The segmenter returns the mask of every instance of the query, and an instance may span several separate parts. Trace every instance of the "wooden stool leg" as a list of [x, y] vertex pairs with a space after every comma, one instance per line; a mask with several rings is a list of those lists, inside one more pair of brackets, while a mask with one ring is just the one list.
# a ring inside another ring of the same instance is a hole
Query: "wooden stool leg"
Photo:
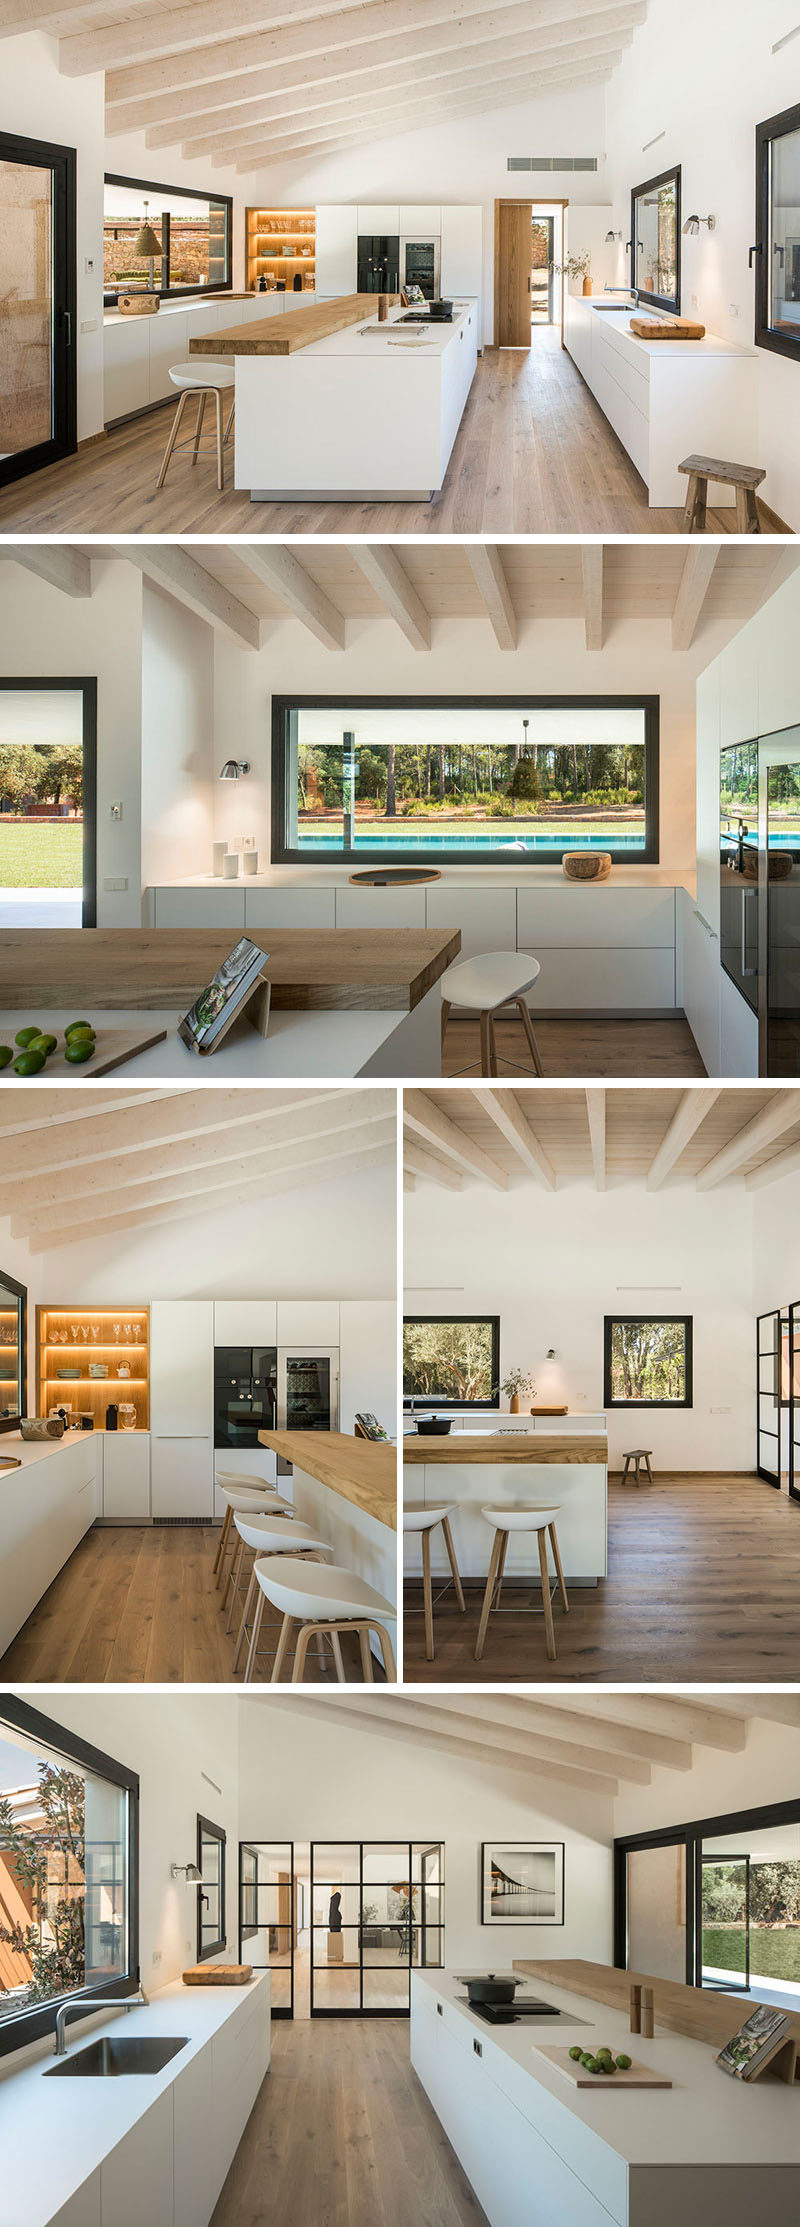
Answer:
[[334, 1630], [330, 1635], [332, 1649], [337, 1675], [337, 1682], [342, 1684], [346, 1683], [346, 1676], [339, 1633]]
[[627, 1481], [630, 1463], [630, 1455], [626, 1454], [624, 1458], [624, 1464], [621, 1481], [623, 1485]]
[[453, 1579], [454, 1587], [459, 1608], [464, 1613], [466, 1609], [465, 1600], [456, 1558], [449, 1517], [443, 1517], [442, 1522], [442, 1529]]
[[202, 428], [207, 397], [205, 389], [199, 396], [196, 426], [191, 458], [192, 466], [196, 465], [200, 444]]
[[495, 1033], [494, 1014], [490, 1013], [488, 1019], [488, 1033], [490, 1056], [490, 1073], [492, 1077], [496, 1077], [498, 1072], [497, 1059], [497, 1053]]
[[298, 1636], [292, 1673], [291, 1683], [303, 1683], [306, 1658], [311, 1638], [314, 1633], [314, 1626], [302, 1624]]
[[506, 1530], [501, 1536], [501, 1547], [496, 1577], [494, 1601], [493, 1605], [495, 1609], [499, 1604], [509, 1543], [509, 1534]]
[[762, 530], [756, 490], [749, 487], [746, 491], [747, 515], [747, 531], [752, 534], [760, 534]]
[[265, 1596], [259, 1586], [259, 1597], [256, 1605], [252, 1630], [244, 1675], [244, 1683], [250, 1683], [253, 1676], [265, 1606]]
[[227, 1504], [222, 1525], [213, 1567], [213, 1575], [218, 1572], [221, 1564], [224, 1560], [229, 1532], [231, 1527], [233, 1512], [231, 1506]]
[[156, 485], [157, 491], [161, 488], [164, 482], [170, 460], [175, 444], [179, 427], [186, 404], [189, 398], [189, 389], [184, 389], [180, 395], [170, 436]]
[[693, 530], [698, 484], [697, 474], [689, 474], [682, 526], [683, 532], [690, 534]]
[[492, 1074], [492, 1049], [490, 1027], [491, 1015], [486, 1011], [482, 1011], [480, 1015], [481, 1075], [489, 1079]]
[[645, 1453], [644, 1458], [646, 1465], [648, 1480], [649, 1484], [652, 1485], [653, 1481], [650, 1457], [649, 1453]]
[[556, 1659], [556, 1645], [550, 1593], [550, 1582], [546, 1534], [544, 1530], [538, 1530], [537, 1537], [541, 1577], [546, 1640], [546, 1648], [548, 1659], [552, 1660]]
[[229, 438], [234, 424], [235, 414], [235, 399], [233, 400], [224, 433], [224, 445], [228, 444]]
[[375, 1632], [380, 1644], [387, 1682], [396, 1683], [397, 1674], [395, 1660], [391, 1641], [386, 1627], [374, 1621], [370, 1628]]
[[740, 483], [736, 483], [735, 490], [736, 516], [736, 523], [737, 533], [746, 534], [749, 529], [749, 522], [747, 498], [747, 491]]
[[243, 1550], [243, 1542], [237, 1530], [235, 1534], [235, 1539], [232, 1556], [221, 1604], [222, 1613], [224, 1614], [227, 1606], [231, 1584], [238, 1580], [238, 1566]]
[[441, 1009], [441, 1047], [442, 1067], [444, 1060], [445, 1038], [451, 1010], [451, 1003], [443, 997]]
[[522, 995], [515, 1000], [526, 1036], [531, 1055], [534, 1071], [537, 1076], [542, 1077], [544, 1072], [543, 1067], [526, 1000]]
[[222, 395], [220, 389], [215, 389], [214, 394], [215, 404], [216, 426], [217, 464], [218, 490], [222, 493], [224, 485], [223, 428], [222, 403]]
[[480, 1661], [483, 1654], [489, 1618], [495, 1587], [496, 1578], [502, 1545], [503, 1534], [496, 1530], [493, 1543], [474, 1655], [475, 1661]]
[[562, 1604], [565, 1613], [569, 1613], [569, 1604], [558, 1542], [555, 1522], [552, 1522], [548, 1527]]
[[241, 1579], [244, 1573], [246, 1552], [244, 1543], [242, 1540], [236, 1564], [236, 1573], [231, 1597], [227, 1628], [227, 1632], [231, 1633]]
[[374, 1683], [374, 1673], [370, 1640], [369, 1627], [362, 1624], [358, 1628], [362, 1676], [365, 1683]]
[[253, 1604], [255, 1591], [260, 1589], [255, 1574], [255, 1563], [250, 1578], [239, 1630], [233, 1665], [233, 1675], [237, 1672], [240, 1655], [246, 1635], [248, 1615]]
[[427, 1661], [433, 1661], [435, 1653], [434, 1644], [432, 1597], [430, 1537], [430, 1529], [423, 1529], [422, 1536], [423, 1596], [424, 1602], [425, 1638], [425, 1652]]
[[271, 1682], [279, 1682], [281, 1678], [290, 1643], [294, 1621], [293, 1617], [287, 1614], [283, 1618], [281, 1629], [271, 1675]]

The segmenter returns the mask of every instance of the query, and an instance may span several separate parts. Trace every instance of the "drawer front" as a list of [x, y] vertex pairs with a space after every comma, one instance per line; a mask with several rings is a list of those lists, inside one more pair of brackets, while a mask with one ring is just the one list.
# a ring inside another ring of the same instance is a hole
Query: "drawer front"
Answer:
[[675, 937], [675, 894], [673, 890], [612, 888], [602, 885], [584, 887], [567, 884], [544, 892], [520, 887], [518, 894], [518, 948], [535, 954], [548, 948], [567, 949], [674, 949]]
[[405, 888], [345, 888], [336, 890], [336, 928], [373, 928], [380, 929], [405, 928], [423, 929], [425, 925], [425, 910], [426, 890], [424, 885]]
[[427, 928], [445, 930], [457, 928], [461, 930], [461, 957], [466, 958], [488, 952], [502, 951], [513, 952], [516, 947], [516, 891], [514, 887], [477, 889], [460, 885], [454, 881], [443, 881], [428, 887], [426, 912]]
[[620, 951], [600, 949], [577, 951], [549, 951], [542, 956], [541, 974], [528, 999], [534, 1023], [538, 1012], [572, 1012], [576, 1013], [675, 1010], [675, 959], [673, 950]]
[[649, 414], [649, 358], [637, 351], [637, 357], [632, 361], [630, 350], [621, 335], [604, 325], [593, 334], [593, 349], [596, 361], [604, 366], [644, 414]]
[[245, 925], [245, 893], [242, 885], [226, 886], [222, 881], [217, 889], [156, 888], [153, 893], [156, 929], [211, 928], [229, 928], [243, 932]]
[[303, 928], [333, 929], [335, 925], [336, 905], [336, 891], [332, 888], [317, 889], [311, 888], [250, 890], [245, 882], [245, 927], [249, 934], [266, 929]]

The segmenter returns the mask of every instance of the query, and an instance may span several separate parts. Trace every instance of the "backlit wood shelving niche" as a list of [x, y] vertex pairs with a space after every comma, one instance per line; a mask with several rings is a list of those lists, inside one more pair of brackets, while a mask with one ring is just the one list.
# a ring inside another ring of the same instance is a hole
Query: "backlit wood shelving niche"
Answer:
[[279, 280], [285, 283], [286, 291], [293, 292], [295, 273], [300, 273], [302, 290], [313, 290], [315, 278], [315, 211], [246, 208], [246, 291], [258, 290], [258, 282], [262, 275], [267, 279], [267, 290], [275, 291]]
[[18, 1414], [18, 1320], [17, 1309], [0, 1309], [0, 1418]]
[[[135, 1409], [135, 1421], [128, 1426], [140, 1430], [149, 1429], [149, 1308], [120, 1305], [113, 1308], [36, 1306], [36, 1356], [38, 1413], [46, 1416], [61, 1405], [71, 1409], [73, 1421], [91, 1415], [94, 1430], [106, 1430], [106, 1410], [111, 1403]], [[106, 1369], [105, 1375], [91, 1375], [92, 1369]], [[118, 1427], [124, 1427], [124, 1418], [120, 1415]], [[79, 1374], [59, 1375], [65, 1370]]]

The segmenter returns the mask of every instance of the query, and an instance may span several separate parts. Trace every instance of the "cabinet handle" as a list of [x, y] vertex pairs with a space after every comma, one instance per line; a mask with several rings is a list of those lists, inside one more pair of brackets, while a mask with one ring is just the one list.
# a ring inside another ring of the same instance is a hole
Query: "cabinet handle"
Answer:
[[480, 2059], [482, 2056], [482, 2044], [477, 2039], [473, 2039], [473, 2051]]
[[441, 2002], [437, 2001], [436, 2008], [438, 2016], [443, 2016], [443, 2007]]
[[711, 927], [697, 907], [693, 907], [693, 916], [698, 920], [711, 940], [717, 940], [716, 932]]
[[746, 941], [746, 910], [748, 897], [758, 896], [758, 890], [741, 888], [741, 952], [740, 956], [741, 972], [743, 978], [754, 978], [758, 972], [758, 968], [747, 966]]

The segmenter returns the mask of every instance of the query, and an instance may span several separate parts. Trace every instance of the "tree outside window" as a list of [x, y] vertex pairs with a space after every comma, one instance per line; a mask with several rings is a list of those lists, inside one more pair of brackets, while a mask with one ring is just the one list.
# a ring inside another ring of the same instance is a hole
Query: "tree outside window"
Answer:
[[692, 1406], [692, 1318], [605, 1317], [605, 1371], [604, 1404], [608, 1406]]

